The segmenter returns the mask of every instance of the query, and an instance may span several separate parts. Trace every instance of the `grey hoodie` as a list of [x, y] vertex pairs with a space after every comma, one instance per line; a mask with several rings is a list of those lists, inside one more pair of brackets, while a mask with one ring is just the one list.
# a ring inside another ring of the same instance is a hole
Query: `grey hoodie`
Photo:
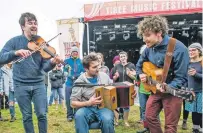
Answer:
[[[90, 87], [73, 87], [72, 89], [72, 93], [70, 99], [72, 101], [81, 101], [79, 102], [88, 101], [95, 93], [95, 89], [92, 87], [88, 88]], [[109, 76], [105, 73], [103, 72], [99, 72], [98, 77], [97, 84], [104, 84], [106, 85], [112, 83], [112, 81]], [[81, 82], [86, 83], [90, 83], [86, 77], [84, 72], [83, 74], [79, 76], [77, 80], [74, 82], [76, 83], [80, 82], [81, 84]]]

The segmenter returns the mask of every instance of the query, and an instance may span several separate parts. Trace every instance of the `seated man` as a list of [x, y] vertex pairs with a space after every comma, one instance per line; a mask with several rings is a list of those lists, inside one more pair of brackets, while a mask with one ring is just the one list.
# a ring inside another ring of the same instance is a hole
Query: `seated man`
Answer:
[[[102, 132], [103, 133], [114, 133], [114, 116], [113, 111], [110, 110], [106, 108], [104, 108], [100, 109], [96, 106], [102, 102], [102, 101], [101, 97], [95, 97], [95, 91], [93, 87], [87, 86], [79, 87], [75, 86], [72, 90], [72, 93], [70, 98], [72, 107], [77, 109], [75, 116], [75, 125], [76, 133], [88, 133], [90, 124], [94, 122], [99, 122], [101, 127], [100, 128]], [[83, 83], [96, 84], [94, 85], [101, 84], [108, 84], [112, 82], [108, 75], [106, 73], [100, 72], [99, 71], [99, 63], [98, 58], [96, 54], [91, 54], [84, 57], [83, 61], [83, 65], [86, 71], [85, 73], [81, 74], [77, 80], [76, 79], [75, 83]]]

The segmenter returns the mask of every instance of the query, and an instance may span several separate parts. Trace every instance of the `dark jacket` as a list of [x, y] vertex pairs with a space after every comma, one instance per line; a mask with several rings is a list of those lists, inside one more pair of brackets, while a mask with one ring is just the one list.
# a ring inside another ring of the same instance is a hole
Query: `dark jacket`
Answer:
[[63, 84], [65, 83], [65, 77], [63, 72], [61, 71], [63, 70], [52, 70], [49, 74], [50, 81], [51, 85], [51, 88], [56, 88], [54, 89], [63, 88]]
[[129, 62], [128, 64], [124, 66], [121, 64], [117, 64], [112, 70], [112, 75], [114, 75], [118, 70], [119, 76], [119, 78], [114, 82], [121, 82], [128, 81], [132, 83], [133, 83], [133, 79], [130, 78], [126, 73], [126, 68], [130, 69], [130, 70], [134, 69], [135, 71], [135, 65], [134, 64]]
[[[169, 67], [169, 72], [167, 77], [166, 82], [170, 87], [175, 88], [180, 88], [187, 85], [187, 73], [189, 62], [189, 57], [188, 50], [184, 44], [178, 40], [176, 40], [176, 44], [172, 59], [170, 69]], [[149, 61], [155, 65], [160, 68], [163, 68], [164, 64], [164, 60], [168, 45], [170, 37], [167, 35], [165, 35], [162, 42], [161, 43], [150, 48], [146, 48], [140, 57], [136, 65], [136, 74], [138, 75], [142, 73], [143, 73], [142, 68], [143, 62]]]
[[202, 92], [202, 61], [198, 62], [190, 62], [189, 67], [189, 69], [192, 68], [196, 70], [196, 74], [193, 76], [188, 75], [188, 88], [191, 89], [191, 88], [194, 89], [194, 92]]

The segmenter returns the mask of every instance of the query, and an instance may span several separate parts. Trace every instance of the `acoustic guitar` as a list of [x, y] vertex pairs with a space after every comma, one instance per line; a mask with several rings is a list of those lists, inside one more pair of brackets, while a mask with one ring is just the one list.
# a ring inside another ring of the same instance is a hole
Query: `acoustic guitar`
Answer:
[[[163, 69], [161, 68], [159, 68], [152, 63], [150, 62], [144, 62], [143, 65], [143, 69], [142, 67], [143, 72], [147, 75], [147, 81], [144, 83], [143, 83], [145, 90], [149, 92], [150, 91], [155, 94], [157, 91], [156, 84], [162, 84], [161, 82]], [[190, 102], [194, 100], [195, 99], [195, 95], [193, 91], [192, 90], [194, 89], [190, 89], [183, 87], [180, 88], [182, 89], [172, 88], [167, 85], [166, 86], [166, 93], [169, 93], [173, 95], [174, 96], [176, 96], [186, 100]]]

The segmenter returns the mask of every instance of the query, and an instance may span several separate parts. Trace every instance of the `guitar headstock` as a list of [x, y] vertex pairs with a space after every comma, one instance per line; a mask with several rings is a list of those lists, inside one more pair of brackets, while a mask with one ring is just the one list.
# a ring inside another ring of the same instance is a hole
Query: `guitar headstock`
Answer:
[[195, 100], [195, 93], [192, 91], [195, 89], [192, 88], [190, 89], [186, 87], [181, 87], [181, 89], [176, 89], [176, 93], [175, 94], [176, 96], [181, 98], [189, 102], [191, 102]]

